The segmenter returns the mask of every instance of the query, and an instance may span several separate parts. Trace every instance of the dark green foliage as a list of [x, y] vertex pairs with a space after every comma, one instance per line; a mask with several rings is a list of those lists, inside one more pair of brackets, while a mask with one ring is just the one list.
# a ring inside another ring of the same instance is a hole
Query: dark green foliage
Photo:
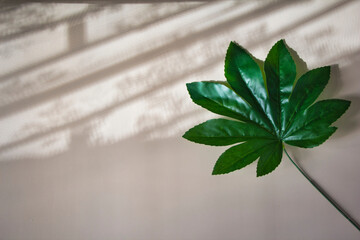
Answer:
[[187, 131], [183, 137], [194, 142], [209, 145], [220, 146], [231, 145], [237, 143], [241, 143], [226, 150], [219, 158], [213, 170], [213, 174], [225, 174], [242, 168], [258, 159], [257, 176], [263, 176], [274, 170], [280, 163], [282, 158], [284, 143], [305, 148], [310, 148], [320, 145], [335, 132], [336, 127], [331, 126], [347, 109], [351, 105], [349, 101], [337, 99], [325, 100], [314, 103], [327, 84], [330, 77], [330, 66], [310, 70], [296, 81], [296, 66], [283, 40], [279, 40], [271, 49], [264, 63], [264, 73], [249, 52], [234, 42], [230, 43], [225, 60], [225, 76], [227, 80], [226, 84], [215, 82], [195, 82], [187, 84], [187, 88], [192, 99], [195, 103], [212, 112], [235, 119], [236, 120], [216, 119], [210, 120], [196, 126]]

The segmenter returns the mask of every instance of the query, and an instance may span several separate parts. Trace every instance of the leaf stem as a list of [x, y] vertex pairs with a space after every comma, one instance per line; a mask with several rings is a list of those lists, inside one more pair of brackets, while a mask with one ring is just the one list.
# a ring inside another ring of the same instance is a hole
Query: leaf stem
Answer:
[[290, 157], [285, 148], [284, 149], [284, 150], [287, 156], [290, 160], [305, 178], [323, 195], [339, 212], [356, 228], [360, 231], [360, 226], [354, 219], [350, 217], [350, 215], [346, 213], [344, 209], [343, 209], [319, 186], [316, 182], [312, 180], [294, 160]]

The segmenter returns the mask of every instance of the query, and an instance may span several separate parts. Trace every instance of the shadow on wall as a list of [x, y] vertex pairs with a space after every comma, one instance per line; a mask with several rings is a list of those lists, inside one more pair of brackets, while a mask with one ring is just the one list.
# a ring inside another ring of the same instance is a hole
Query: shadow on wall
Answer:
[[[291, 43], [303, 29], [348, 7], [351, 1], [345, 1], [329, 4], [315, 4], [307, 15], [294, 16], [292, 21], [282, 23], [276, 28], [268, 24], [300, 7], [307, 8], [303, 4], [286, 1], [268, 3], [230, 2], [223, 3], [215, 2], [136, 4], [102, 5], [80, 4], [70, 7], [65, 4], [27, 4], [16, 6], [3, 6], [2, 13], [0, 59], [5, 67], [0, 74], [0, 123], [3, 139], [0, 143], [0, 155], [4, 159], [9, 159], [13, 156], [21, 156], [21, 149], [26, 149], [26, 155], [33, 154], [28, 150], [33, 147], [35, 155], [43, 150], [41, 142], [63, 142], [58, 150], [48, 150], [55, 153], [64, 150], [73, 129], [88, 128], [90, 139], [95, 145], [115, 142], [133, 136], [140, 136], [145, 138], [177, 136], [190, 126], [210, 116], [192, 104], [188, 98], [184, 85], [185, 82], [209, 79], [216, 75], [223, 81], [222, 64], [228, 43], [234, 39], [247, 48], [257, 50], [261, 54], [267, 53], [265, 47], [271, 45], [280, 38], [287, 37]], [[350, 59], [342, 51], [336, 56], [324, 56], [317, 60], [316, 64], [328, 61], [328, 59]], [[333, 29], [326, 32], [320, 32], [318, 38], [331, 37]], [[316, 29], [308, 34], [303, 39], [316, 39]], [[329, 91], [340, 90], [338, 85], [332, 87]], [[48, 140], [60, 137], [64, 139], [56, 140]]]

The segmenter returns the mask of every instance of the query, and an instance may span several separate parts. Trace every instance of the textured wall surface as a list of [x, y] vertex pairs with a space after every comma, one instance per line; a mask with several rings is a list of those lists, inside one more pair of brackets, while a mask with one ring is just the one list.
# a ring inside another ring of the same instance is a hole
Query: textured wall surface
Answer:
[[223, 80], [223, 62], [228, 44], [233, 40], [245, 47], [258, 58], [264, 59], [271, 46], [282, 37], [306, 63], [308, 69], [332, 64], [332, 78], [321, 98], [343, 98], [353, 101], [350, 110], [334, 124], [339, 128], [332, 138], [319, 147], [312, 149], [288, 149], [296, 160], [353, 218], [360, 222], [360, 147], [360, 79], [360, 1], [224, 1], [220, 2], [192, 2], [137, 4], [44, 4], [0, 5], [0, 240], [17, 239], [66, 239], [182, 240], [255, 239], [281, 240], [312, 239], [317, 240], [360, 239], [360, 233], [348, 222], [303, 178], [285, 157], [279, 167], [272, 174], [257, 179], [255, 163], [230, 175], [211, 176], [212, 167], [223, 149], [194, 144], [180, 138], [189, 127], [215, 116], [192, 103], [185, 88], [185, 82], [205, 80]]

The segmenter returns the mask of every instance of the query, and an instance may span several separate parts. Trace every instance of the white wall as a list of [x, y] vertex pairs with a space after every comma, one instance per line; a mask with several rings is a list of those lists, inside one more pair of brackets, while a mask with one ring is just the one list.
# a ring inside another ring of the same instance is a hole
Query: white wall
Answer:
[[258, 58], [264, 59], [271, 46], [282, 37], [307, 64], [309, 69], [325, 65], [334, 65], [332, 79], [321, 98], [344, 98], [352, 101], [351, 109], [335, 124], [339, 128], [332, 138], [319, 147], [310, 150], [289, 148], [291, 153], [305, 170], [355, 219], [360, 223], [360, 163], [359, 159], [360, 119], [358, 111], [360, 104], [360, 83], [358, 79], [360, 58], [360, 1], [256, 1], [214, 2], [98, 5], [78, 4], [48, 4], [2, 5], [0, 11], [0, 240], [17, 239], [165, 239], [277, 239], [360, 239], [360, 233], [335, 210], [296, 170], [285, 156], [280, 166], [272, 174], [256, 179], [255, 163], [229, 175], [211, 176], [212, 167], [224, 148], [209, 147], [188, 142], [180, 137], [188, 128], [214, 116], [192, 103], [186, 92], [185, 83], [203, 80], [223, 80], [223, 60], [229, 42], [234, 40], [248, 49]]

